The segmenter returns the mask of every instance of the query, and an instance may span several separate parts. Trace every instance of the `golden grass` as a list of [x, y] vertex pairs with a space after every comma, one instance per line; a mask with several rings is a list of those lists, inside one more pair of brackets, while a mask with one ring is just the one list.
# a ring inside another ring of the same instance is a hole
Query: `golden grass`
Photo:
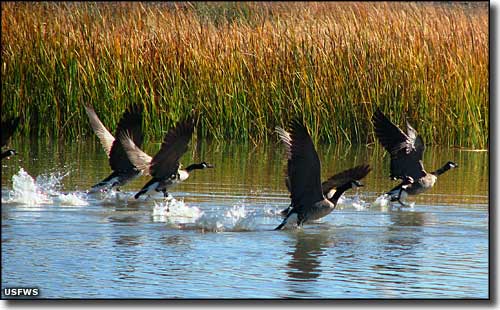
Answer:
[[76, 138], [91, 131], [80, 103], [91, 102], [105, 124], [113, 128], [127, 105], [136, 102], [144, 103], [146, 135], [159, 139], [167, 127], [194, 108], [201, 112], [198, 137], [258, 142], [277, 139], [272, 131], [276, 125], [284, 126], [293, 115], [301, 114], [316, 138], [325, 142], [369, 143], [374, 141], [370, 118], [375, 106], [379, 105], [400, 125], [406, 116], [429, 144], [483, 148], [488, 146], [488, 3], [464, 4], [339, 2], [303, 3], [225, 3], [161, 3], [2, 3], [2, 109], [11, 114], [22, 113], [25, 120], [21, 133], [38, 136]]

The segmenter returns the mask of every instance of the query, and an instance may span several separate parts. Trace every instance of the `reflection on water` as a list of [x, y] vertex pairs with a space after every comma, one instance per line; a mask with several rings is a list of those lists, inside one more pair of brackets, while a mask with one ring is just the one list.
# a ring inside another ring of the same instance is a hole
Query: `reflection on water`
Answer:
[[324, 233], [319, 233], [313, 234], [300, 230], [295, 234], [296, 242], [293, 252], [289, 253], [291, 258], [287, 266], [289, 267], [287, 273], [291, 281], [297, 280], [304, 281], [314, 281], [321, 273], [321, 257], [326, 247], [333, 245], [330, 241], [330, 234]]
[[312, 298], [316, 297], [315, 286], [311, 283], [316, 281], [323, 271], [321, 265], [324, 254], [326, 248], [334, 245], [330, 239], [331, 235], [328, 233], [313, 233], [302, 230], [293, 233], [291, 237], [295, 239], [295, 245], [292, 247], [293, 251], [286, 253], [290, 255], [290, 259], [287, 265], [287, 273], [289, 284], [289, 290], [293, 292], [293, 296], [305, 298]]
[[388, 235], [387, 243], [390, 251], [395, 245], [401, 250], [409, 250], [415, 245], [420, 243], [421, 238], [426, 215], [424, 212], [411, 212], [401, 211], [401, 209], [396, 209], [389, 212], [389, 218], [391, 222], [387, 228], [387, 237]]
[[[85, 191], [109, 174], [108, 160], [97, 140], [69, 144], [17, 141], [12, 142], [20, 155], [2, 163], [2, 286], [35, 286], [41, 288], [42, 297], [69, 298], [403, 298], [488, 298], [488, 154], [446, 149], [428, 148], [423, 159], [429, 170], [449, 160], [457, 161], [461, 167], [441, 176], [433, 190], [411, 199], [417, 204], [411, 209], [384, 208], [371, 205], [379, 195], [396, 185], [388, 179], [388, 159], [379, 147], [318, 146], [323, 177], [364, 162], [371, 163], [373, 170], [364, 181], [365, 186], [357, 192], [347, 193], [347, 203], [319, 221], [296, 230], [272, 231], [282, 221], [278, 212], [289, 205], [289, 195], [284, 184], [285, 161], [282, 147], [278, 142], [263, 146], [212, 144], [199, 144], [182, 157], [183, 164], [204, 160], [215, 164], [217, 168], [193, 173], [188, 180], [170, 191], [174, 198], [170, 202], [137, 200], [131, 198], [147, 179], [141, 177], [116, 192], [89, 195]], [[19, 201], [8, 200], [13, 191], [13, 176], [19, 173], [22, 167], [33, 180], [32, 190], [47, 198], [27, 205], [26, 190]], [[146, 143], [146, 152], [155, 153], [159, 144]], [[363, 208], [355, 208], [354, 200], [366, 203]]]

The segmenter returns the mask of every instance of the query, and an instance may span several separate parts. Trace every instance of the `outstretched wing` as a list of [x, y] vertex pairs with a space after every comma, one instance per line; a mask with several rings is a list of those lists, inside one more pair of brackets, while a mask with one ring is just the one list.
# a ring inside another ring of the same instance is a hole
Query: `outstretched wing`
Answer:
[[350, 181], [355, 180], [360, 180], [364, 178], [371, 170], [370, 166], [367, 164], [363, 164], [343, 171], [334, 175], [324, 182], [322, 184], [322, 190], [325, 197], [329, 191], [333, 189]]
[[130, 133], [127, 131], [122, 131], [118, 134], [118, 138], [131, 163], [138, 169], [142, 171], [145, 175], [149, 175], [149, 169], [152, 159], [152, 157], [147, 154], [140, 149], [134, 142], [130, 136]]
[[401, 178], [405, 176], [411, 176], [416, 179], [422, 177], [425, 173], [421, 158], [425, 148], [421, 137], [417, 135], [417, 131], [410, 126], [408, 128], [408, 135], [406, 134], [394, 124], [377, 108], [372, 118], [376, 135], [380, 143], [389, 153], [391, 157], [391, 177], [397, 178]]
[[[282, 141], [285, 148], [286, 156], [287, 160], [291, 160], [291, 146], [292, 140], [289, 132], [280, 127], [276, 127], [275, 130], [281, 140]], [[290, 181], [288, 174], [289, 176], [289, 172], [288, 170], [289, 166], [287, 163], [287, 167], [285, 179], [285, 184], [289, 192], [291, 192]]]
[[295, 118], [290, 125], [291, 130], [288, 132], [278, 127], [276, 129], [286, 149], [288, 161], [287, 174], [289, 189], [291, 193], [292, 205], [301, 205], [306, 206], [314, 202], [324, 199], [321, 188], [320, 173], [320, 163], [319, 158], [315, 149], [311, 138], [305, 126]]
[[111, 148], [115, 139], [113, 136], [106, 128], [102, 123], [95, 112], [92, 106], [86, 103], [84, 106], [90, 122], [91, 126], [98, 137], [108, 157], [110, 157]]
[[[142, 124], [142, 109], [139, 105], [135, 105], [126, 110], [126, 111], [122, 116], [118, 124], [115, 135], [117, 138], [122, 132], [126, 132], [137, 148], [141, 147], [143, 141]], [[133, 169], [135, 165], [132, 163], [124, 149], [120, 140], [115, 140], [112, 145], [109, 158], [109, 163], [113, 171], [128, 171]]]
[[189, 142], [192, 136], [194, 129], [194, 119], [188, 116], [188, 118], [178, 123], [176, 127], [172, 128], [166, 135], [159, 151], [153, 158], [151, 163], [150, 170], [151, 175], [155, 177], [162, 178], [176, 174], [179, 167], [179, 159], [187, 150]]
[[17, 117], [9, 118], [4, 121], [1, 122], [1, 147], [2, 147], [6, 146], [8, 141], [12, 136], [17, 128], [19, 124], [20, 117], [19, 116]]
[[417, 160], [422, 160], [423, 156], [423, 152], [425, 151], [425, 145], [421, 136], [422, 135], [418, 135], [417, 131], [407, 122], [407, 133], [410, 140], [413, 144], [415, 152], [415, 157], [419, 159]]

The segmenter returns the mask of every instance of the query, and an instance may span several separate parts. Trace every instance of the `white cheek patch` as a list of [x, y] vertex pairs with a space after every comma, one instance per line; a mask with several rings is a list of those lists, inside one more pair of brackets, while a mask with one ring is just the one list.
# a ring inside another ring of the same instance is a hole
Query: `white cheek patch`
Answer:
[[185, 172], [187, 171], [180, 170], [179, 173], [179, 180], [182, 181], [186, 180], [189, 177], [189, 173]]
[[332, 198], [336, 191], [336, 189], [334, 189], [330, 190], [327, 194], [327, 198], [330, 199]]

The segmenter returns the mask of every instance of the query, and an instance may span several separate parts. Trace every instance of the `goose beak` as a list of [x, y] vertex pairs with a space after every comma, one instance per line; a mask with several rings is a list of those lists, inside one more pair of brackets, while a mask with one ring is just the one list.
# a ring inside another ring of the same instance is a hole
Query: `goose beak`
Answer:
[[206, 168], [215, 168], [215, 165], [210, 164], [206, 164]]

